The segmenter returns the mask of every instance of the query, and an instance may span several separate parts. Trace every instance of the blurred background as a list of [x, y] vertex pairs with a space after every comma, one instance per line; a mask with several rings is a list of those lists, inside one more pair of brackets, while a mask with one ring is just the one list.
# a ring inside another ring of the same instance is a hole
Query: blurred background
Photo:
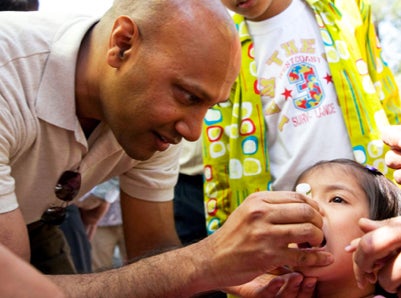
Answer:
[[401, 87], [401, 0], [371, 0], [372, 4], [372, 10], [377, 26], [378, 34], [382, 44], [384, 60], [386, 60], [393, 71], [396, 77], [399, 86]]
[[39, 0], [40, 2], [39, 11], [55, 12], [59, 11], [68, 12], [79, 12], [87, 14], [95, 15], [102, 15], [111, 5], [113, 1], [111, 0]]
[[[399, 86], [401, 86], [401, 0], [371, 0], [372, 4], [372, 12], [377, 25], [377, 29], [382, 45], [384, 58], [388, 63], [395, 75]], [[74, 11], [98, 16], [102, 15], [111, 5], [114, 0], [39, 0], [40, 2], [39, 10], [43, 11], [52, 12], [62, 11], [67, 12], [74, 12]]]

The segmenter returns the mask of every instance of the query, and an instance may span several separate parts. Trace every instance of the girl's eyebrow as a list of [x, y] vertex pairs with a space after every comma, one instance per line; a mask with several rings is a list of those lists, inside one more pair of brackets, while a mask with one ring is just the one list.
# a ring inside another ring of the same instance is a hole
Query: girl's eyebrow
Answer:
[[357, 195], [355, 191], [355, 187], [351, 187], [347, 185], [343, 184], [335, 183], [337, 184], [332, 184], [325, 186], [325, 189], [329, 191], [342, 190], [350, 193], [354, 196], [358, 196]]

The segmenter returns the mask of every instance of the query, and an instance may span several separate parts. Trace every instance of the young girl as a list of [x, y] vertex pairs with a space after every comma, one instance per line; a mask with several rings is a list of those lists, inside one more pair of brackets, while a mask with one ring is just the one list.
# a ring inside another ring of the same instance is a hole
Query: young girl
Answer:
[[[296, 185], [305, 183], [310, 186], [312, 198], [318, 202], [323, 218], [323, 230], [325, 237], [320, 249], [329, 251], [335, 255], [335, 262], [327, 267], [303, 268], [293, 268], [297, 271], [301, 272], [306, 276], [318, 277], [318, 281], [316, 286], [315, 297], [345, 297], [349, 298], [372, 297], [383, 297], [377, 295], [381, 294], [385, 297], [397, 297], [385, 292], [378, 286], [370, 285], [362, 289], [358, 288], [353, 271], [352, 254], [346, 251], [345, 247], [354, 239], [363, 235], [358, 224], [358, 220], [363, 217], [378, 220], [389, 218], [399, 215], [399, 201], [401, 197], [401, 190], [377, 170], [371, 167], [365, 167], [354, 161], [346, 159], [337, 159], [329, 161], [322, 161], [309, 168], [300, 175]], [[307, 249], [311, 247], [306, 242], [297, 246]]]

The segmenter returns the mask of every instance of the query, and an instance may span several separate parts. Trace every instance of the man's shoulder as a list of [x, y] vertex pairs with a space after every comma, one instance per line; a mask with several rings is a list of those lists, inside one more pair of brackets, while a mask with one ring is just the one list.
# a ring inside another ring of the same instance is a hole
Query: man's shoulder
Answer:
[[46, 14], [35, 12], [0, 12], [0, 67], [9, 61], [23, 57], [27, 57], [41, 53], [45, 53], [49, 51], [52, 44], [62, 36], [74, 24], [81, 22], [91, 17], [87, 16], [68, 14]]

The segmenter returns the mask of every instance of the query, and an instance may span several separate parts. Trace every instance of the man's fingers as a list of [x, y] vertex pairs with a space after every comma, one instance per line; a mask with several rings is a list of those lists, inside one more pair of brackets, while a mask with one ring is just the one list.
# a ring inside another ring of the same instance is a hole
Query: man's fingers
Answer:
[[264, 203], [277, 205], [281, 204], [302, 203], [306, 203], [315, 209], [319, 211], [319, 206], [317, 202], [305, 195], [291, 191], [273, 191], [275, 192], [267, 191], [259, 191], [261, 192], [256, 192], [250, 195], [246, 200], [250, 201], [259, 199], [260, 197]]
[[315, 225], [311, 223], [297, 223], [299, 224], [277, 225], [271, 227], [271, 233], [266, 237], [270, 237], [270, 241], [274, 240], [273, 241], [277, 244], [281, 244], [282, 246], [286, 246], [291, 245], [292, 248], [297, 247], [296, 243], [297, 244], [303, 243], [304, 244], [308, 243], [312, 247], [320, 247], [320, 246], [324, 239], [324, 235], [321, 229]]
[[[282, 287], [286, 284], [287, 280], [287, 275], [277, 276], [267, 274], [263, 274], [265, 275], [260, 276], [256, 279], [260, 284], [259, 290], [255, 293], [255, 297], [272, 298], [276, 298]], [[302, 276], [300, 276], [301, 282], [302, 280]]]
[[311, 223], [317, 227], [321, 228], [323, 224], [323, 221], [319, 211], [312, 207], [311, 205], [303, 203], [294, 203], [290, 204], [282, 204], [279, 208], [271, 209], [269, 215], [269, 222], [272, 224], [291, 224], [306, 223]]
[[291, 253], [287, 254], [287, 264], [292, 267], [318, 266], [318, 267], [330, 265], [334, 260], [334, 256], [329, 252], [317, 249], [302, 249], [292, 248], [294, 249], [288, 248], [294, 251]]
[[283, 276], [286, 280], [286, 282], [279, 292], [276, 297], [278, 298], [285, 297], [297, 297], [302, 285], [303, 277], [302, 275], [296, 272], [292, 273], [290, 273]]
[[272, 275], [266, 279], [264, 283], [264, 287], [260, 287], [260, 289], [254, 297], [273, 298], [286, 298], [290, 297], [297, 298], [308, 298], [313, 297], [313, 293], [316, 285], [317, 278], [309, 277], [303, 277], [303, 275], [297, 272], [293, 272], [282, 275], [273, 277]]
[[317, 281], [317, 278], [313, 277], [305, 277], [299, 289], [298, 295], [295, 297], [300, 298], [308, 298], [313, 297], [314, 292]]

